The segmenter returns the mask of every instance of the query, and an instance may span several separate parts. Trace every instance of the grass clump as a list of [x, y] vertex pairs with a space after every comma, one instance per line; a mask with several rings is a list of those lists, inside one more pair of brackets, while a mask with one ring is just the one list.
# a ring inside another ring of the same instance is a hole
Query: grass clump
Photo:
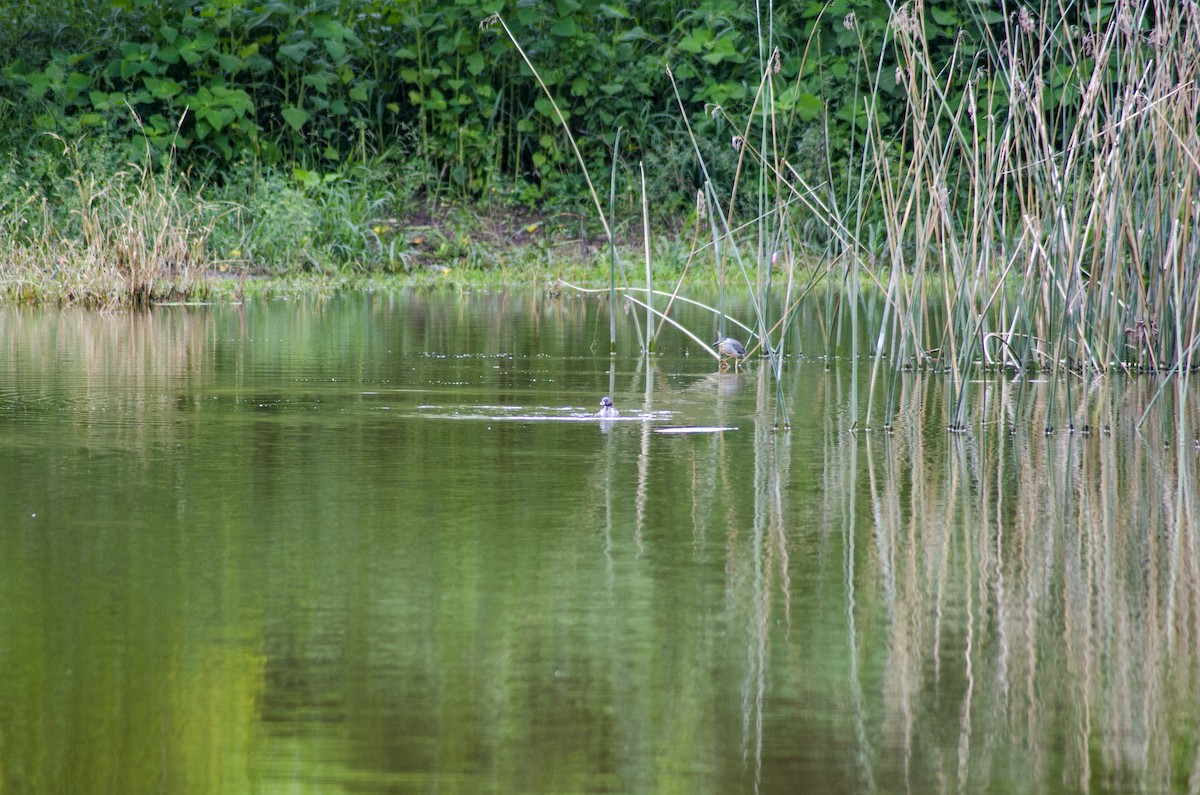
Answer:
[[11, 300], [83, 305], [104, 308], [147, 305], [151, 301], [190, 296], [202, 285], [202, 277], [210, 265], [207, 243], [220, 210], [192, 193], [185, 182], [170, 167], [156, 171], [148, 162], [125, 165], [115, 170], [96, 166], [105, 158], [95, 151], [53, 136], [64, 164], [59, 177], [43, 184], [22, 175], [11, 164], [4, 170], [5, 198], [0, 207], [0, 258], [7, 264], [5, 280], [0, 285], [0, 293]]

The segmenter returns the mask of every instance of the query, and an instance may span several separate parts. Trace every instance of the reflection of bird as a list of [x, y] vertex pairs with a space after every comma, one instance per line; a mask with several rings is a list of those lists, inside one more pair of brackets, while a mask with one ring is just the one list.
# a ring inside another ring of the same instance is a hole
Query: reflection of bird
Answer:
[[614, 418], [620, 415], [615, 407], [610, 396], [604, 396], [600, 402], [601, 407], [597, 415], [602, 418]]
[[746, 350], [740, 341], [729, 337], [722, 337], [713, 344], [718, 350], [721, 356], [721, 363], [722, 369], [728, 369], [730, 359], [733, 359], [736, 368], [740, 360], [746, 356]]

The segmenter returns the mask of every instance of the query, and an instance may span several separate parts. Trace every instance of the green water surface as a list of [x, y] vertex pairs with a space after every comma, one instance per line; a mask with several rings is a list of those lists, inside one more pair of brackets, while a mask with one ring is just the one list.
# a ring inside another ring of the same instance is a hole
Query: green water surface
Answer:
[[[871, 369], [826, 356], [828, 343], [804, 324], [790, 341], [784, 381], [792, 428], [777, 428], [776, 388], [762, 360], [728, 373], [681, 334], [663, 331], [652, 360], [640, 358], [631, 315], [621, 312], [621, 350], [609, 357], [606, 303], [572, 296], [397, 293], [111, 313], [0, 310], [0, 793], [394, 792], [399, 793], [1194, 792], [1200, 789], [1200, 554], [1197, 541], [1196, 454], [1189, 440], [1127, 432], [1119, 419], [1140, 412], [1154, 385], [1105, 383], [1113, 433], [1043, 435], [1062, 397], [1046, 384], [996, 376], [969, 393], [979, 420], [966, 435], [946, 433], [947, 375], [896, 373], [892, 431], [861, 422]], [[612, 394], [622, 417], [605, 423], [594, 416], [601, 395]], [[715, 337], [715, 321], [683, 307], [687, 325]]]

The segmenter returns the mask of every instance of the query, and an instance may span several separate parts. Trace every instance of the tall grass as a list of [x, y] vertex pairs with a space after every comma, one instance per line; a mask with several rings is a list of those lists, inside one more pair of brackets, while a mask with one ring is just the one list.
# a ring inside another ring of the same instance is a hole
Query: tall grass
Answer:
[[[859, 285], [875, 283], [886, 307], [869, 352], [876, 359], [865, 408], [853, 397], [855, 415], [870, 416], [874, 400], [884, 401], [887, 423], [895, 411], [894, 390], [879, 362], [946, 371], [955, 409], [949, 428], [962, 431], [973, 375], [992, 368], [1055, 373], [1054, 388], [1066, 391], [1067, 419], [1047, 417], [1046, 431], [1073, 426], [1077, 403], [1087, 417], [1087, 380], [1116, 371], [1157, 373], [1166, 385], [1185, 390], [1200, 337], [1200, 6], [1133, 0], [1116, 4], [1112, 15], [1082, 29], [1065, 25], [1059, 3], [1043, 0], [1039, 7], [1001, 3], [1003, 22], [976, 26], [986, 38], [969, 57], [963, 44], [945, 61], [934, 61], [922, 2], [898, 5], [891, 16], [883, 58], [870, 63], [865, 44], [858, 88], [867, 111], [865, 125], [849, 151], [852, 168], [813, 185], [789, 159], [796, 128], [789, 113], [777, 109], [779, 60], [768, 23], [760, 31], [761, 74], [752, 105], [741, 119], [718, 107], [705, 111], [727, 115], [740, 161], [733, 186], [715, 186], [692, 138], [712, 216], [710, 249], [754, 298], [756, 341], [778, 374], [785, 361], [780, 354], [803, 287], [795, 282], [800, 251], [823, 258], [827, 280], [845, 286], [842, 305], [827, 309], [828, 323], [860, 321], [855, 305], [875, 299]], [[906, 95], [901, 123], [884, 124], [895, 104], [882, 89], [890, 76]], [[823, 250], [802, 232], [814, 222], [826, 231]], [[856, 31], [853, 13], [835, 23]], [[737, 218], [738, 208], [754, 207], [754, 218]], [[784, 289], [774, 289], [781, 269]]]
[[218, 216], [212, 206], [193, 195], [170, 166], [156, 173], [149, 161], [112, 173], [94, 169], [81, 157], [79, 145], [59, 139], [62, 157], [69, 161], [67, 170], [71, 196], [55, 210], [44, 196], [26, 186], [0, 206], [0, 258], [8, 265], [0, 289], [7, 297], [19, 300], [88, 305], [105, 309], [146, 305], [152, 301], [192, 296], [210, 264], [205, 246]]
[[[922, 22], [911, 5], [900, 7], [893, 18], [897, 75], [909, 98], [904, 141], [899, 148], [875, 125], [867, 142], [875, 180], [872, 199], [885, 226], [880, 259], [911, 278], [888, 280], [888, 300], [895, 309], [888, 332], [894, 357], [921, 364], [942, 363], [952, 372], [958, 406], [964, 405], [970, 370], [981, 364], [1093, 374], [1117, 368], [1183, 371], [1193, 368], [1200, 325], [1194, 298], [1200, 278], [1197, 202], [1200, 46], [1196, 6], [1160, 7], [1156, 28], [1146, 31], [1149, 3], [1127, 3], [1093, 33], [1081, 36], [1053, 23], [1056, 7], [1047, 1], [1035, 12], [1008, 10], [1003, 38], [987, 41], [986, 62], [940, 65], [929, 61]], [[1068, 76], [1063, 87], [1053, 93], [1046, 80], [1051, 71]], [[937, 315], [920, 310], [931, 297], [941, 305]]]

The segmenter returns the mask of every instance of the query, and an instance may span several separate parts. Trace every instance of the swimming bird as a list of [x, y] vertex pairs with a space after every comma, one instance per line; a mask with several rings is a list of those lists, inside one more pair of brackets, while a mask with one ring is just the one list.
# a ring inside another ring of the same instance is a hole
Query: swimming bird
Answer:
[[718, 349], [721, 356], [721, 365], [722, 369], [728, 369], [728, 361], [732, 358], [736, 369], [740, 360], [747, 355], [746, 349], [740, 341], [730, 337], [722, 337], [712, 344]]
[[601, 407], [597, 415], [602, 418], [606, 418], [610, 419], [619, 416], [619, 412], [615, 407], [610, 396], [604, 396], [600, 402]]

